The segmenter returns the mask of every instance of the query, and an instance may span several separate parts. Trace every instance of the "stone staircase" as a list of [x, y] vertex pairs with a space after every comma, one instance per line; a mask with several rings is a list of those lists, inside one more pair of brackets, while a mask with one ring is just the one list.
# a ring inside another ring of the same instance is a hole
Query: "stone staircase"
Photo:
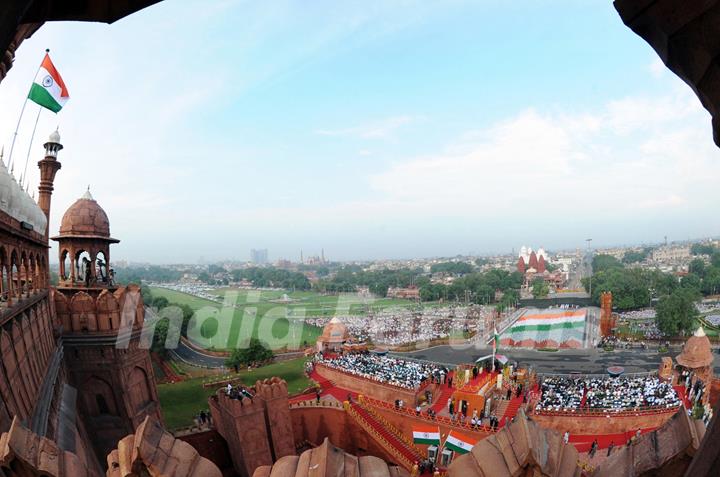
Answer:
[[379, 442], [384, 449], [398, 460], [398, 464], [408, 470], [412, 469], [414, 463], [423, 459], [422, 455], [417, 448], [408, 442], [401, 433], [384, 422], [367, 408], [355, 401], [346, 404], [346, 409], [356, 422]]
[[506, 426], [513, 417], [517, 414], [518, 410], [522, 404], [523, 400], [522, 396], [518, 397], [514, 397], [509, 401], [503, 401], [504, 408], [501, 420]]

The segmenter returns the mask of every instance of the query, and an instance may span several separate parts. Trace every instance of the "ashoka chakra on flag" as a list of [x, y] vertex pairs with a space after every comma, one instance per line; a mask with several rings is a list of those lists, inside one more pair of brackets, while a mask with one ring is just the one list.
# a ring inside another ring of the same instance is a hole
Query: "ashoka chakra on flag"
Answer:
[[60, 111], [69, 98], [69, 93], [60, 75], [53, 64], [48, 54], [46, 54], [36, 76], [29, 93], [28, 98], [41, 106], [46, 108], [56, 113]]
[[466, 435], [453, 430], [452, 429], [449, 433], [445, 443], [445, 448], [451, 450], [460, 454], [464, 454], [470, 452], [474, 446], [477, 441], [477, 439], [470, 437]]
[[439, 445], [440, 441], [440, 433], [439, 426], [418, 425], [413, 427], [413, 442], [416, 444]]

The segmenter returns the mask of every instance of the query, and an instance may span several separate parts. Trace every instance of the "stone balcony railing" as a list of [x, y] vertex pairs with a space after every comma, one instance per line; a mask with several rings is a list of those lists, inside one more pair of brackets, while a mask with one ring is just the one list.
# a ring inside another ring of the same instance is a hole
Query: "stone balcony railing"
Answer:
[[4, 323], [10, 318], [19, 313], [24, 311], [48, 296], [48, 289], [31, 289], [23, 290], [20, 296], [10, 296], [8, 291], [0, 292], [0, 324]]

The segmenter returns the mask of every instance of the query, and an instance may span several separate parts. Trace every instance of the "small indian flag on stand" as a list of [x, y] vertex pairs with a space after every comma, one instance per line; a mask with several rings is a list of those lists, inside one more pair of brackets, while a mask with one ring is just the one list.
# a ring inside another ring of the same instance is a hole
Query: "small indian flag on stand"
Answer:
[[451, 429], [445, 442], [445, 448], [451, 450], [460, 454], [464, 454], [470, 452], [474, 446], [477, 441], [477, 439], [470, 437], [453, 430]]
[[69, 93], [60, 75], [53, 64], [47, 52], [41, 64], [41, 65], [29, 92], [28, 98], [39, 105], [56, 113], [60, 111], [69, 98]]
[[418, 426], [413, 426], [413, 441], [415, 444], [438, 445], [440, 444], [440, 431], [438, 426], [416, 425]]

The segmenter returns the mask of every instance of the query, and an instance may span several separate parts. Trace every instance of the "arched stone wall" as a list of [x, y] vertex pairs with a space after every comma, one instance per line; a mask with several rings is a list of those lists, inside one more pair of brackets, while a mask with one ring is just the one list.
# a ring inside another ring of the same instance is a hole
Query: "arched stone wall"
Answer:
[[91, 296], [84, 292], [77, 292], [70, 300], [71, 326], [72, 332], [92, 332], [98, 330], [95, 302]]
[[[82, 391], [86, 408], [91, 416], [108, 415], [116, 416], [120, 413], [115, 398], [113, 388], [109, 382], [97, 376], [93, 376], [84, 383]], [[101, 403], [104, 403], [104, 410]]]
[[152, 396], [150, 391], [150, 387], [147, 374], [143, 368], [136, 366], [130, 371], [129, 380], [129, 384], [130, 396], [134, 404], [134, 409], [136, 413], [139, 412], [149, 404], [152, 400]]
[[101, 331], [107, 331], [119, 329], [120, 319], [120, 306], [115, 296], [107, 290], [103, 290], [99, 295], [96, 302], [98, 329]]

